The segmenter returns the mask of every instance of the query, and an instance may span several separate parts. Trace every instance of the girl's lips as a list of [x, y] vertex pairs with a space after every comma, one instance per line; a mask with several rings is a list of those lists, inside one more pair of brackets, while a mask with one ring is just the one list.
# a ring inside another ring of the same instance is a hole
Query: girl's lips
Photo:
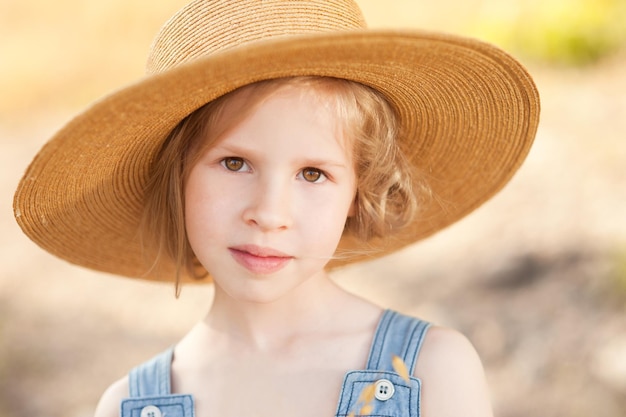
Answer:
[[266, 248], [250, 245], [229, 248], [231, 255], [238, 263], [253, 273], [261, 275], [270, 274], [278, 271], [286, 266], [290, 262], [293, 257], [279, 251], [274, 250], [270, 248]]

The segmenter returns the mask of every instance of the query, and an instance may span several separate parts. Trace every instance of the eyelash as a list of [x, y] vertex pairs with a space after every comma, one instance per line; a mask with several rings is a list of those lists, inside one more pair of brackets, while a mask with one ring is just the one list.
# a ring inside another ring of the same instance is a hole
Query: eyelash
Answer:
[[[297, 178], [301, 179], [309, 183], [316, 184], [324, 182], [329, 178], [327, 174], [322, 170], [312, 167], [305, 167], [298, 173]], [[226, 169], [233, 172], [249, 172], [250, 168], [247, 162], [243, 158], [237, 157], [227, 157], [220, 160], [220, 164]], [[314, 173], [319, 175], [313, 180], [309, 180], [305, 178], [305, 173]], [[242, 164], [238, 167], [233, 168], [228, 165], [231, 163], [237, 163]]]

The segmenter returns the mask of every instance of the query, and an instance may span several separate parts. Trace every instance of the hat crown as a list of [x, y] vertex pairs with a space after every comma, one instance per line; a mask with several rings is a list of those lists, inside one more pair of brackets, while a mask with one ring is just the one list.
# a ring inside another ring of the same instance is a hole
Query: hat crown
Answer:
[[365, 21], [357, 4], [350, 0], [194, 0], [176, 14], [163, 26], [152, 45], [146, 68], [147, 74], [160, 73], [203, 56], [213, 55], [226, 50], [250, 43], [285, 36], [309, 35], [316, 33], [362, 29], [366, 27]]

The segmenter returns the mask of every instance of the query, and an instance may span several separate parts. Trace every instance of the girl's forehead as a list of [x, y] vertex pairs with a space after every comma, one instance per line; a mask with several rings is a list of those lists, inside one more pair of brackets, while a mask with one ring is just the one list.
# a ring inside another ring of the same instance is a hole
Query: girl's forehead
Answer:
[[260, 112], [267, 114], [274, 111], [271, 115], [278, 122], [285, 118], [289, 118], [302, 105], [306, 106], [308, 116], [312, 120], [326, 120], [335, 131], [335, 136], [341, 145], [348, 150], [350, 143], [346, 142], [350, 136], [347, 132], [348, 128], [340, 103], [340, 98], [338, 94], [315, 85], [295, 83], [269, 83], [260, 85], [253, 84], [243, 87], [224, 97], [223, 105], [215, 122], [216, 131], [222, 132], [218, 142], [223, 138], [224, 134], [240, 126]]
[[305, 101], [312, 111], [325, 110], [329, 111], [334, 110], [334, 105], [338, 99], [338, 94], [313, 84], [280, 82], [267, 82], [260, 84], [251, 84], [238, 89], [224, 97], [225, 103], [225, 107], [232, 111], [242, 114], [249, 114], [269, 101], [276, 100], [287, 100], [296, 103]]

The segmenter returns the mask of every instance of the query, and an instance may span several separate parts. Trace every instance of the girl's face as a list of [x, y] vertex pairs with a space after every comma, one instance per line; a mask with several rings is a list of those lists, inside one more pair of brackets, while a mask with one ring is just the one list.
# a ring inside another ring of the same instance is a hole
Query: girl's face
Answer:
[[[206, 150], [189, 172], [185, 186], [185, 214], [188, 239], [195, 254], [212, 276], [216, 286], [233, 298], [247, 301], [270, 302], [285, 296], [305, 281], [325, 277], [324, 267], [335, 251], [342, 234], [347, 217], [351, 214], [356, 191], [356, 177], [351, 154], [351, 142], [344, 138], [336, 116], [323, 99], [303, 87], [287, 86], [274, 92], [262, 102], [242, 121], [226, 132], [215, 145]], [[224, 109], [223, 118], [229, 118], [245, 105], [245, 93], [234, 96]]]

